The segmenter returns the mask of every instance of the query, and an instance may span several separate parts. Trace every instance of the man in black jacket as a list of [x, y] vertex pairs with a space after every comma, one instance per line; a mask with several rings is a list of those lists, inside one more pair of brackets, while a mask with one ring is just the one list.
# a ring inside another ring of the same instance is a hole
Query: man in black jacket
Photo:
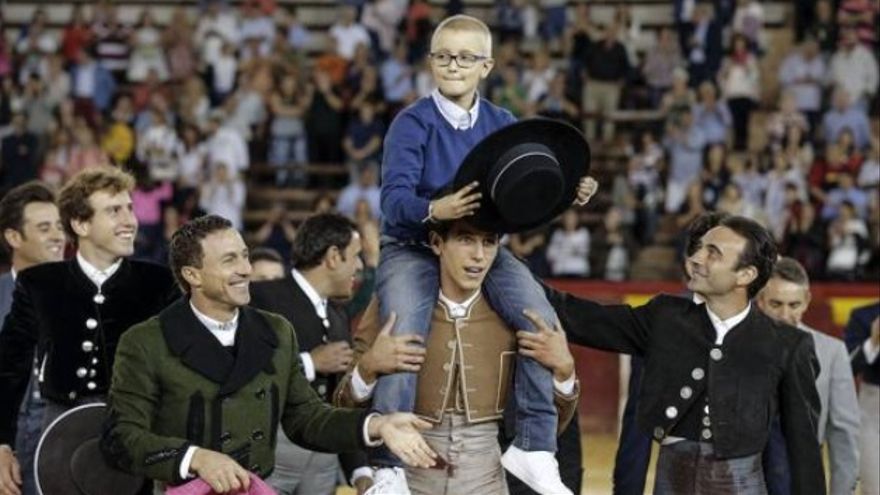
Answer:
[[[362, 239], [355, 224], [339, 214], [320, 214], [309, 218], [300, 226], [292, 248], [293, 269], [282, 279], [253, 284], [251, 290], [252, 306], [281, 314], [293, 325], [301, 351], [300, 357], [307, 378], [317, 393], [327, 402], [342, 374], [347, 370], [352, 358], [350, 327], [352, 318], [363, 308], [354, 302], [340, 303], [339, 299], [352, 299], [356, 274], [363, 269], [365, 282], [360, 291], [372, 292], [373, 273], [378, 260], [378, 240], [368, 236]], [[275, 473], [267, 481], [281, 494], [330, 494], [335, 492], [337, 469], [336, 455], [311, 451], [293, 444], [283, 435], [278, 436]], [[372, 471], [368, 465], [365, 451], [338, 455], [349, 482], [362, 494], [372, 483]], [[362, 240], [364, 255], [366, 266], [361, 262]], [[369, 294], [357, 299], [369, 300]]]
[[179, 295], [170, 271], [163, 266], [127, 259], [133, 252], [138, 223], [133, 212], [130, 194], [135, 182], [130, 175], [114, 168], [97, 167], [87, 169], [72, 178], [59, 195], [59, 210], [64, 229], [77, 246], [77, 255], [69, 260], [43, 264], [24, 271], [18, 276], [11, 309], [0, 334], [0, 429], [0, 494], [20, 495], [20, 466], [10, 447], [15, 437], [19, 408], [31, 375], [36, 347], [39, 368], [38, 380], [41, 395], [47, 402], [43, 418], [44, 428], [69, 408], [86, 403], [103, 401], [109, 388], [116, 346], [122, 333], [130, 327], [156, 314]]
[[[703, 235], [694, 253], [688, 257], [689, 289], [704, 296], [704, 305], [680, 297], [660, 295], [643, 307], [604, 306], [555, 291], [549, 296], [572, 343], [644, 357], [645, 364], [639, 396], [638, 424], [661, 444], [655, 493], [766, 494], [766, 488], [761, 467], [761, 453], [767, 441], [772, 418], [779, 413], [791, 461], [792, 490], [799, 494], [826, 493], [817, 432], [820, 403], [814, 383], [819, 368], [810, 336], [768, 318], [749, 302], [768, 280], [777, 254], [771, 235], [755, 222], [741, 217], [727, 217]], [[518, 332], [521, 342], [533, 339], [527, 332]], [[546, 328], [546, 324], [530, 313], [529, 318]]]

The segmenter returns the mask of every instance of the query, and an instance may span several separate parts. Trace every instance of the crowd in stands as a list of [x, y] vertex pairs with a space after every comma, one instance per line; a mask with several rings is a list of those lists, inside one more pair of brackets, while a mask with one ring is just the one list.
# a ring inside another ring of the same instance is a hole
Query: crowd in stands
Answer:
[[[800, 261], [816, 279], [880, 279], [880, 138], [877, 131], [879, 6], [874, 0], [819, 0], [795, 18], [793, 47], [767, 75], [761, 59], [773, 51], [765, 25], [765, 6], [758, 0], [674, 1], [670, 26], [648, 27], [625, 2], [616, 8], [612, 19], [598, 23], [589, 3], [560, 0], [503, 0], [488, 8], [486, 17], [495, 32], [494, 69], [480, 94], [523, 118], [539, 115], [566, 120], [584, 130], [594, 150], [593, 166], [604, 195], [585, 211], [566, 213], [553, 228], [510, 237], [509, 244], [539, 275], [628, 279], [639, 250], [657, 242], [664, 232], [675, 234], [702, 211], [721, 210], [754, 218], [771, 228], [784, 252]], [[84, 167], [110, 163], [134, 171], [139, 183], [133, 199], [141, 227], [137, 256], [164, 261], [169, 237], [181, 223], [202, 212], [224, 215], [252, 241], [288, 254], [296, 223], [283, 203], [268, 208], [262, 224], [246, 223], [249, 169], [266, 164], [273, 167], [269, 186], [317, 192], [310, 211], [337, 209], [362, 224], [380, 222], [379, 188], [383, 136], [396, 112], [433, 90], [425, 61], [435, 20], [466, 8], [462, 0], [436, 5], [420, 0], [347, 0], [339, 4], [330, 29], [317, 29], [300, 20], [293, 6], [268, 0], [204, 1], [177, 7], [162, 26], [147, 6], [133, 25], [123, 22], [113, 1], [74, 6], [63, 30], [52, 30], [42, 6], [21, 29], [0, 22], [0, 147], [0, 192], [35, 177], [57, 186]], [[614, 117], [619, 110], [645, 111], [643, 118], [631, 123]], [[311, 171], [345, 165], [344, 180]], [[778, 80], [779, 88], [769, 90], [768, 79]]]

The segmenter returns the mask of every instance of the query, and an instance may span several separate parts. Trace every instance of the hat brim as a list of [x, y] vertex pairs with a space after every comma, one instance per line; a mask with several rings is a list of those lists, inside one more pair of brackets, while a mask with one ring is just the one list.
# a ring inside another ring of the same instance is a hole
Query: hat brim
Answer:
[[45, 495], [97, 495], [101, 494], [132, 495], [138, 492], [144, 483], [144, 479], [115, 469], [107, 463], [98, 446], [98, 442], [101, 435], [107, 408], [105, 403], [93, 403], [76, 407], [66, 411], [48, 426], [41, 437], [35, 453], [34, 470], [38, 493]]
[[[570, 124], [546, 118], [533, 118], [520, 121], [500, 129], [487, 136], [471, 150], [462, 162], [452, 183], [452, 189], [456, 191], [475, 181], [479, 182], [479, 191], [482, 195], [479, 208], [472, 217], [468, 217], [468, 222], [479, 228], [500, 233], [509, 233], [527, 231], [547, 223], [555, 218], [571, 206], [577, 196], [577, 186], [581, 178], [588, 174], [590, 167], [590, 148], [582, 133]], [[518, 222], [514, 219], [504, 219], [491, 199], [487, 177], [493, 165], [511, 147], [525, 142], [537, 143], [550, 148], [558, 161], [563, 180], [563, 195], [555, 197], [547, 197], [547, 209], [545, 214], [530, 222]]]

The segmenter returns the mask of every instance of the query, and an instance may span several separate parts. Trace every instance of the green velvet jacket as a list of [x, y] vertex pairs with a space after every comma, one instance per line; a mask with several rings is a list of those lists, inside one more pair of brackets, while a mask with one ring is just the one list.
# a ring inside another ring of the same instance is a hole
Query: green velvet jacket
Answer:
[[364, 448], [363, 425], [366, 415], [364, 411], [329, 407], [311, 388], [302, 371], [296, 339], [291, 325], [281, 316], [248, 307], [240, 308], [235, 347], [227, 349], [198, 321], [186, 298], [181, 298], [158, 315], [129, 329], [119, 342], [109, 396], [109, 414], [101, 442], [102, 449], [108, 460], [122, 470], [171, 484], [181, 483], [180, 464], [189, 446], [194, 445], [228, 454], [247, 469], [265, 478], [272, 472], [277, 431], [279, 423], [291, 440], [307, 449], [328, 452], [346, 452]]

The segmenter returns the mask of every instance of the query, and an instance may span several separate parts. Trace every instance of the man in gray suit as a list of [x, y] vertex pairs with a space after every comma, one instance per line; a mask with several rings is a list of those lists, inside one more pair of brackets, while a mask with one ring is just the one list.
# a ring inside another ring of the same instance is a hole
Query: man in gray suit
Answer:
[[814, 339], [815, 351], [821, 367], [816, 384], [821, 403], [821, 410], [818, 428], [819, 440], [828, 444], [830, 467], [830, 487], [828, 493], [837, 494], [853, 494], [858, 479], [859, 453], [859, 411], [854, 382], [846, 348], [842, 341], [806, 326], [801, 320], [810, 303], [809, 277], [803, 267], [795, 259], [783, 257], [778, 260], [770, 278], [758, 297], [759, 307], [769, 316], [810, 333]]
[[[2, 323], [11, 308], [16, 276], [29, 267], [48, 262], [61, 261], [64, 255], [65, 237], [54, 193], [42, 183], [33, 180], [11, 190], [0, 201], [0, 244], [11, 257], [11, 271], [0, 275], [0, 332], [3, 327]], [[33, 478], [32, 460], [40, 434], [44, 404], [34, 383], [31, 379], [19, 416], [16, 449], [21, 468], [22, 488], [25, 495], [36, 493]]]

